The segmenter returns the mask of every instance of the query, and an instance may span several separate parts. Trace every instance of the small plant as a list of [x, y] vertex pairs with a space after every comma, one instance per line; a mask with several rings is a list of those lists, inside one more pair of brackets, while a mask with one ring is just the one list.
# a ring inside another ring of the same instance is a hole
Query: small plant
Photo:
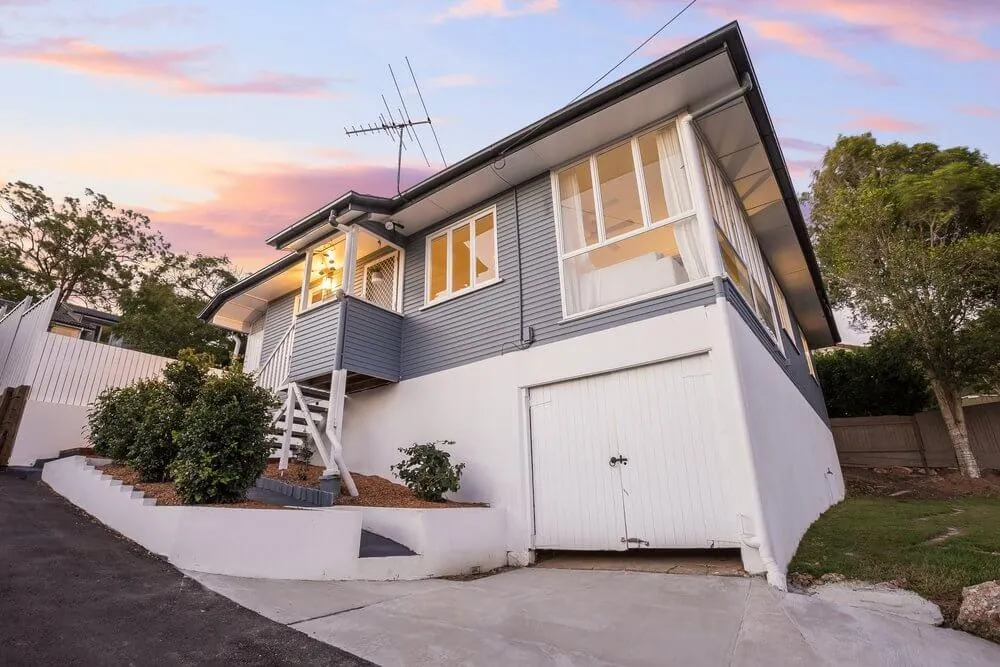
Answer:
[[460, 488], [460, 479], [466, 463], [451, 465], [450, 454], [438, 446], [455, 445], [454, 441], [442, 440], [423, 444], [415, 443], [408, 447], [398, 448], [405, 455], [403, 460], [390, 468], [416, 496], [424, 500], [435, 502], [444, 502], [443, 494], [447, 492], [457, 492]]
[[296, 478], [302, 481], [308, 480], [308, 470], [311, 463], [314, 452], [311, 442], [311, 438], [306, 438], [301, 444], [296, 451], [295, 456], [295, 462], [297, 463]]
[[139, 409], [138, 392], [135, 386], [109, 388], [101, 392], [88, 409], [88, 420], [89, 440], [96, 454], [112, 459], [117, 463], [122, 463], [128, 458], [129, 452], [137, 438], [139, 431], [139, 422], [141, 415]]
[[207, 353], [198, 353], [191, 349], [184, 349], [179, 352], [177, 360], [167, 365], [162, 372], [167, 385], [177, 402], [185, 408], [192, 404], [208, 376], [208, 372], [213, 362], [212, 356]]
[[186, 410], [181, 428], [174, 436], [180, 451], [170, 468], [177, 492], [186, 503], [193, 504], [235, 502], [243, 499], [247, 491], [264, 471], [272, 446], [267, 437], [271, 411], [276, 407], [272, 392], [255, 385], [253, 378], [243, 373], [230, 371], [219, 377], [208, 377], [191, 406]]
[[168, 468], [176, 456], [178, 448], [174, 440], [174, 433], [183, 420], [184, 410], [167, 384], [154, 381], [145, 381], [135, 385], [136, 399], [134, 407], [137, 420], [137, 431], [135, 439], [128, 451], [126, 462], [138, 472], [142, 482], [160, 482], [168, 480]]

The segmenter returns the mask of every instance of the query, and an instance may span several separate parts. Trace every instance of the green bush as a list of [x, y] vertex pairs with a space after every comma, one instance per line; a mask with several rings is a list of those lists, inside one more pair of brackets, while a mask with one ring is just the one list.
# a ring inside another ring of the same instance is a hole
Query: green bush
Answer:
[[272, 411], [276, 405], [272, 393], [255, 385], [253, 378], [240, 372], [227, 372], [223, 376], [207, 378], [197, 397], [186, 411], [181, 428], [174, 436], [179, 450], [171, 468], [176, 490], [185, 503], [196, 504], [240, 501], [265, 469], [272, 445], [266, 438]]
[[174, 433], [180, 426], [185, 412], [175, 397], [171, 387], [162, 382], [146, 381], [135, 385], [137, 399], [134, 407], [137, 417], [137, 433], [127, 455], [126, 462], [138, 472], [142, 482], [161, 482], [168, 480], [168, 468], [176, 456], [178, 448], [174, 440]]
[[169, 364], [164, 368], [163, 373], [166, 383], [177, 402], [185, 408], [192, 404], [206, 380], [214, 359], [207, 353], [198, 353], [191, 349], [180, 350], [177, 360]]
[[138, 435], [141, 416], [138, 390], [134, 386], [109, 388], [99, 394], [88, 410], [89, 440], [96, 454], [109, 458], [119, 463], [125, 462]]
[[389, 467], [417, 497], [428, 501], [437, 502], [444, 502], [443, 494], [447, 492], [457, 492], [460, 488], [460, 479], [466, 463], [451, 465], [450, 454], [438, 446], [455, 445], [454, 441], [443, 440], [424, 444], [415, 444], [398, 450], [406, 456], [400, 463]]

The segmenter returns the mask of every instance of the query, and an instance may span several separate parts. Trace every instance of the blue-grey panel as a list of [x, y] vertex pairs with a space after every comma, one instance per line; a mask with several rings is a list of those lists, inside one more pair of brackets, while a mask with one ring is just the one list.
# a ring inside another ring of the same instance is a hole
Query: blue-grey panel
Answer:
[[292, 292], [269, 303], [264, 316], [264, 330], [262, 338], [261, 364], [266, 362], [275, 348], [280, 342], [285, 333], [292, 324], [294, 316], [294, 303], [297, 292]]
[[[426, 235], [463, 217], [457, 216], [409, 240], [406, 250], [405, 272], [402, 375], [403, 379], [438, 371], [514, 350], [521, 337], [522, 325], [534, 327], [536, 344], [543, 344], [689, 308], [712, 304], [715, 298], [714, 286], [706, 284], [563, 323], [555, 226], [550, 177], [546, 174], [516, 187], [516, 217], [514, 189], [494, 200], [498, 209], [498, 240], [501, 283], [422, 310], [424, 295]], [[493, 203], [488, 202], [468, 212], [474, 212]]]
[[[725, 296], [777, 363], [784, 371], [824, 422], [830, 423], [822, 391], [816, 379], [812, 377], [803, 354], [783, 331], [780, 339], [784, 347], [785, 354], [780, 350], [772, 337], [736, 288], [728, 279], [723, 279]], [[794, 335], [798, 336], [799, 332], [795, 330]]]
[[349, 297], [345, 297], [344, 327], [341, 368], [386, 380], [398, 381], [400, 377], [401, 343], [403, 317], [362, 300]]
[[299, 314], [296, 321], [295, 332], [289, 371], [289, 380], [294, 381], [307, 380], [330, 372], [337, 367], [337, 352], [338, 338], [342, 324], [343, 304], [340, 300], [321, 305], [316, 308]]
[[402, 346], [402, 378], [409, 378], [476, 361], [499, 354], [502, 343], [519, 340], [517, 258], [513, 194], [508, 192], [469, 211], [465, 216], [496, 203], [499, 270], [500, 282], [424, 309], [425, 260], [427, 235], [462, 218], [457, 216], [407, 240], [404, 273], [404, 314]]

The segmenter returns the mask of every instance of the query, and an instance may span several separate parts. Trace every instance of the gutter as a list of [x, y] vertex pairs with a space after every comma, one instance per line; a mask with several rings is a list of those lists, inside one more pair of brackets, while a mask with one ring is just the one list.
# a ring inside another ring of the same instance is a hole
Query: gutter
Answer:
[[223, 305], [231, 298], [261, 283], [303, 260], [305, 253], [299, 252], [289, 254], [222, 290], [214, 296], [198, 315], [198, 319], [209, 322]]

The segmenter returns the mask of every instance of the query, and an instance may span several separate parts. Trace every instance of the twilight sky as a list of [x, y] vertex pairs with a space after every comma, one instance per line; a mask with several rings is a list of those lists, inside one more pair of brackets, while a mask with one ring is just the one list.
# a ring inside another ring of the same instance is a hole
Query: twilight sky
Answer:
[[[343, 126], [377, 119], [382, 93], [395, 95], [386, 64], [405, 70], [404, 55], [411, 58], [450, 163], [563, 106], [685, 4], [686, 0], [325, 0], [214, 2], [207, 0], [0, 0], [0, 182], [19, 179], [40, 184], [56, 195], [78, 194], [87, 186], [106, 194], [116, 203], [145, 210], [177, 249], [228, 255], [245, 271], [275, 258], [262, 239], [349, 189], [391, 195], [395, 186], [395, 147], [386, 137], [346, 138]], [[736, 17], [741, 22], [762, 87], [799, 190], [808, 186], [809, 171], [839, 134], [871, 130], [880, 138], [974, 146], [997, 158], [1000, 147], [1000, 1], [975, 0], [701, 0], [657, 40], [617, 71], [605, 84]], [[417, 151], [405, 156], [404, 188], [430, 173]]]

